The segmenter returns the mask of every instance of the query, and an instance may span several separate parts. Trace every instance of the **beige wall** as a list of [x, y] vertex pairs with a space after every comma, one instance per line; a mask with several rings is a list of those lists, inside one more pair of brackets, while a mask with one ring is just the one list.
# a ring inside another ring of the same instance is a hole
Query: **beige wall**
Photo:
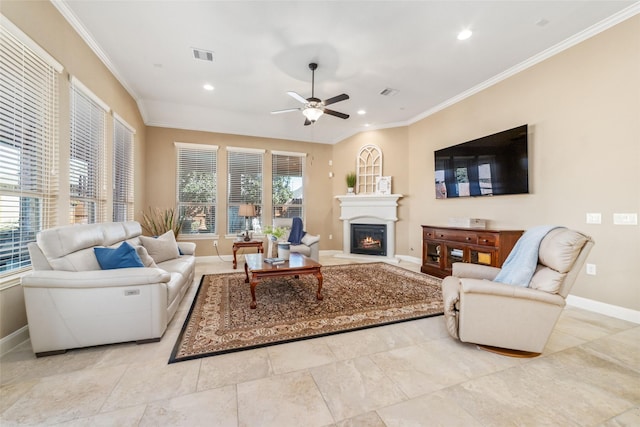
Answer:
[[[421, 224], [446, 224], [448, 218], [464, 216], [488, 219], [493, 227], [524, 229], [541, 224], [557, 224], [577, 229], [594, 237], [596, 244], [588, 261], [597, 265], [597, 276], [581, 274], [572, 291], [573, 295], [640, 311], [640, 288], [637, 284], [640, 271], [640, 227], [613, 225], [613, 213], [640, 212], [640, 17], [636, 16], [574, 47], [444, 110], [409, 126], [407, 131], [408, 143], [404, 143], [394, 130], [377, 132], [385, 155], [385, 174], [393, 175], [394, 191], [410, 195], [401, 200], [402, 223], [397, 242], [398, 253], [420, 257]], [[530, 194], [487, 198], [436, 200], [434, 194], [433, 151], [526, 123], [530, 125]], [[353, 157], [359, 147], [369, 141], [365, 133], [336, 145], [334, 157]], [[396, 186], [396, 173], [387, 169], [387, 160], [392, 158], [396, 166], [405, 165], [398, 176], [407, 183]], [[601, 212], [602, 225], [585, 224], [586, 212]], [[339, 176], [354, 167], [350, 166], [335, 170]], [[344, 188], [334, 186], [334, 194], [342, 193]]]
[[[227, 255], [232, 253], [233, 238], [225, 238], [227, 223], [226, 213], [227, 165], [227, 147], [253, 148], [266, 150], [263, 163], [264, 181], [265, 185], [263, 199], [265, 216], [262, 224], [271, 224], [271, 151], [306, 153], [304, 193], [305, 205], [305, 229], [313, 234], [321, 234], [320, 249], [329, 248], [328, 234], [324, 230], [330, 230], [333, 217], [330, 200], [332, 196], [329, 175], [329, 162], [331, 158], [332, 146], [324, 144], [303, 143], [294, 141], [164, 128], [149, 127], [147, 133], [148, 142], [145, 157], [148, 165], [146, 179], [149, 184], [146, 193], [148, 207], [175, 207], [176, 197], [176, 167], [175, 142], [218, 146], [218, 195], [217, 228], [219, 239], [218, 253]], [[197, 244], [196, 256], [216, 255], [212, 238], [194, 240]]]
[[[59, 78], [59, 123], [60, 161], [59, 170], [60, 196], [58, 208], [58, 224], [64, 224], [68, 222], [69, 193], [68, 188], [69, 122], [69, 76], [73, 75], [78, 79], [130, 125], [135, 128], [135, 200], [136, 212], [140, 210], [144, 203], [145, 186], [144, 175], [146, 163], [144, 159], [146, 129], [135, 101], [49, 1], [9, 1], [3, 0], [0, 4], [0, 12], [61, 64], [65, 67]], [[19, 285], [0, 290], [0, 337], [3, 338], [27, 324], [22, 289]], [[107, 120], [107, 145], [111, 148], [112, 134], [112, 119]]]
[[[413, 255], [419, 257], [421, 245], [413, 248], [417, 251], [411, 251], [409, 245], [410, 225], [409, 201], [412, 197], [410, 193], [410, 179], [408, 163], [408, 127], [399, 127], [390, 129], [367, 131], [353, 136], [333, 146], [333, 170], [335, 174], [332, 187], [334, 195], [345, 195], [347, 190], [345, 177], [347, 173], [356, 171], [356, 160], [359, 152], [362, 147], [370, 144], [378, 146], [383, 154], [383, 165], [382, 176], [392, 176], [392, 193], [404, 195], [399, 201], [398, 220], [396, 227], [396, 253], [402, 255]], [[340, 212], [340, 201], [334, 198], [332, 203], [334, 215], [332, 225], [332, 231], [333, 237], [331, 249], [342, 250], [343, 236], [343, 223], [339, 220]]]

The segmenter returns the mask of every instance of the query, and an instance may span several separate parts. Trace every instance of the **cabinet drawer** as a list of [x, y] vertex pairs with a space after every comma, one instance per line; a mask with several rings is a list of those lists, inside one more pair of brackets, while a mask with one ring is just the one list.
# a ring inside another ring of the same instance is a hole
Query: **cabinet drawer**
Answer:
[[452, 230], [448, 230], [436, 229], [435, 232], [435, 238], [441, 240], [467, 243], [472, 244], [477, 244], [477, 237], [475, 233], [469, 233], [464, 231]]
[[423, 239], [427, 240], [431, 240], [436, 239], [436, 231], [437, 230], [424, 228], [423, 231]]
[[492, 246], [496, 246], [498, 241], [498, 237], [496, 234], [492, 234], [486, 233], [488, 234], [478, 234], [477, 238], [477, 242], [479, 245]]

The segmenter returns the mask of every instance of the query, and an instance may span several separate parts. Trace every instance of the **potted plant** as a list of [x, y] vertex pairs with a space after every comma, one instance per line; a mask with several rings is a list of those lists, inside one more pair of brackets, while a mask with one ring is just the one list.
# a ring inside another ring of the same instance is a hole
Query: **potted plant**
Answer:
[[143, 229], [152, 236], [159, 236], [170, 230], [173, 231], [174, 235], [177, 237], [183, 224], [184, 217], [178, 215], [177, 211], [172, 208], [163, 209], [157, 208], [148, 208], [143, 214], [141, 224]]
[[349, 194], [354, 193], [354, 188], [356, 184], [357, 177], [355, 172], [351, 172], [346, 175], [347, 190]]
[[271, 236], [271, 240], [280, 240], [284, 237], [286, 233], [286, 229], [281, 227], [266, 226], [264, 230], [264, 233]]

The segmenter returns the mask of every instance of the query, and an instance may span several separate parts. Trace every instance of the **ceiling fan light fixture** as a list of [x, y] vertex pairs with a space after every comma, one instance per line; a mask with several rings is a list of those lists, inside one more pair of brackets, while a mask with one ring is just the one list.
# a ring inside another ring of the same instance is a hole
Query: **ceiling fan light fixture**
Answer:
[[314, 122], [319, 118], [322, 116], [323, 112], [321, 109], [314, 107], [310, 107], [303, 110], [303, 114], [307, 119], [313, 123]]

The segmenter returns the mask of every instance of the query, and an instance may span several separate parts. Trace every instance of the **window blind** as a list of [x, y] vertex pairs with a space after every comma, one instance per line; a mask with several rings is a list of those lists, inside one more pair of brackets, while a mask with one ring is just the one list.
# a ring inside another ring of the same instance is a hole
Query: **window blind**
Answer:
[[134, 220], [134, 137], [135, 131], [130, 128], [120, 117], [114, 114], [113, 127], [114, 125], [113, 142], [113, 207], [112, 220], [116, 222]]
[[69, 172], [70, 194], [70, 223], [93, 223], [106, 221], [106, 178], [105, 163], [106, 142], [105, 138], [107, 106], [78, 81], [72, 77], [70, 88], [70, 149]]
[[57, 158], [58, 76], [56, 72], [62, 68], [41, 58], [16, 37], [6, 26], [3, 19], [0, 26], [0, 276], [14, 273], [30, 265], [27, 244], [35, 240], [36, 233], [55, 224], [56, 214], [55, 207], [58, 194], [57, 169]]
[[273, 210], [273, 218], [292, 218], [297, 216], [303, 218], [304, 180], [304, 172], [305, 154], [280, 154], [275, 151], [272, 155], [272, 188]]
[[255, 206], [256, 216], [250, 219], [249, 229], [257, 231], [261, 228], [262, 220], [263, 169], [263, 160], [264, 150], [256, 150], [228, 147], [227, 152], [228, 189], [227, 194], [227, 216], [228, 220], [227, 229], [227, 234], [236, 234], [245, 228], [245, 218], [238, 215], [240, 204], [251, 204]]
[[184, 219], [181, 234], [216, 234], [216, 221], [217, 203], [216, 199], [217, 189], [217, 146], [202, 146], [195, 144], [176, 143], [177, 151], [177, 198], [178, 212]]

